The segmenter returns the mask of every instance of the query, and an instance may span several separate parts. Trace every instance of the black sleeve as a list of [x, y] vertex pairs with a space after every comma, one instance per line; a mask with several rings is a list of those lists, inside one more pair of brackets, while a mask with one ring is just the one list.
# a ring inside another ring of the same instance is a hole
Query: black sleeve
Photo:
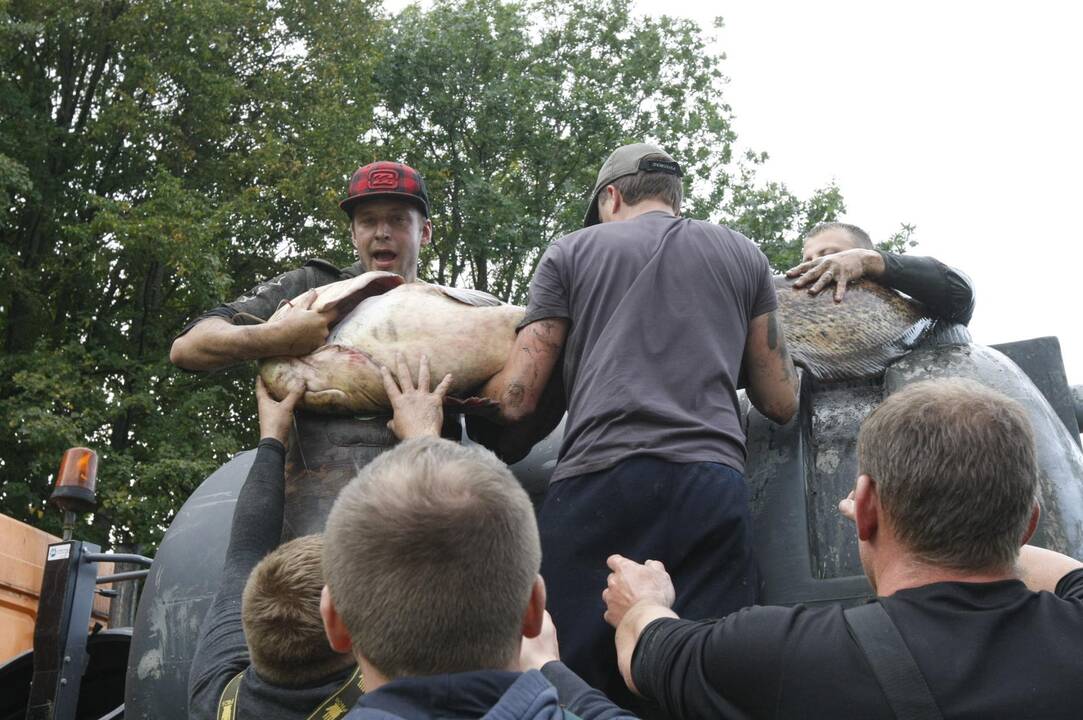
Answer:
[[1059, 580], [1056, 586], [1055, 593], [1058, 597], [1065, 599], [1083, 600], [1083, 568], [1079, 568], [1067, 574]]
[[695, 621], [672, 619], [659, 619], [649, 624], [639, 638], [633, 655], [632, 668], [633, 678], [639, 693], [659, 704], [664, 716], [687, 718], [726, 718], [769, 717], [773, 714], [782, 676], [781, 671], [789, 637], [800, 609], [764, 606], [745, 608], [718, 620]]
[[560, 704], [568, 710], [584, 720], [635, 720], [636, 717], [613, 703], [601, 692], [590, 686], [560, 661], [548, 662], [541, 669], [542, 673], [557, 690]]
[[204, 621], [192, 661], [189, 682], [189, 709], [191, 718], [214, 718], [222, 691], [232, 677], [249, 665], [249, 656], [241, 620], [241, 597], [250, 572], [259, 561], [280, 543], [284, 498], [284, 467], [285, 449], [279, 441], [266, 437], [260, 441], [254, 462], [236, 501], [229, 544], [222, 572], [221, 584]]
[[292, 299], [312, 288], [327, 284], [340, 278], [330, 272], [332, 268], [322, 261], [309, 261], [305, 266], [285, 273], [259, 284], [243, 295], [228, 303], [219, 306], [198, 316], [186, 324], [176, 337], [181, 337], [199, 322], [212, 317], [220, 317], [235, 324], [253, 324], [269, 319], [283, 301]]
[[899, 255], [880, 251], [886, 268], [881, 282], [889, 287], [899, 290], [925, 305], [934, 316], [952, 322], [968, 324], [973, 314], [975, 306], [975, 296], [971, 282], [965, 274], [930, 257]]

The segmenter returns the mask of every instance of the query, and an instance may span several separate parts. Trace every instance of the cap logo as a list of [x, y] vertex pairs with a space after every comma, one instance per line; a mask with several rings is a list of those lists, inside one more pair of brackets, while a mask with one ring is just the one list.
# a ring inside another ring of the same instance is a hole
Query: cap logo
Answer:
[[393, 189], [397, 187], [398, 183], [398, 175], [394, 170], [386, 169], [379, 169], [371, 172], [369, 176], [369, 187], [375, 189]]
[[642, 159], [638, 165], [638, 170], [643, 171], [664, 173], [679, 176], [683, 175], [682, 171], [678, 163], [671, 161], [667, 161], [652, 159]]

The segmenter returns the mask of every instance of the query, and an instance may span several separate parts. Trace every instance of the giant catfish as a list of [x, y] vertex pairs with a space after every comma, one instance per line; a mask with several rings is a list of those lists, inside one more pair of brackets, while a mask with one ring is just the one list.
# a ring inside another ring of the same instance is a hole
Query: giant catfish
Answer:
[[[310, 410], [333, 413], [380, 412], [389, 408], [379, 369], [381, 365], [393, 366], [397, 352], [404, 354], [410, 367], [416, 367], [422, 354], [429, 356], [433, 378], [453, 374], [452, 396], [469, 396], [501, 369], [515, 340], [515, 329], [525, 313], [521, 307], [501, 303], [485, 293], [421, 283], [405, 283], [401, 277], [387, 272], [371, 272], [318, 288], [313, 307], [332, 311], [339, 318], [325, 344], [307, 356], [270, 358], [261, 362], [261, 375], [273, 395], [283, 398], [289, 386], [302, 379], [308, 387], [301, 405]], [[913, 347], [933, 323], [919, 305], [891, 290], [864, 281], [851, 285], [842, 303], [835, 303], [828, 292], [813, 297], [782, 277], [774, 279], [788, 345], [795, 362], [821, 380], [839, 380], [875, 376]], [[274, 323], [283, 311], [282, 307], [268, 321]]]

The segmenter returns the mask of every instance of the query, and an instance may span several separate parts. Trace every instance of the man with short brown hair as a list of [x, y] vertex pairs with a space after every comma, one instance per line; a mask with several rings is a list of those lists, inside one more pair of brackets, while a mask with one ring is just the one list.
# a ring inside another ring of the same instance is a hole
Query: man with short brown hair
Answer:
[[936, 380], [913, 384], [888, 397], [867, 419], [859, 432], [859, 476], [852, 494], [840, 503], [840, 511], [855, 522], [862, 565], [878, 599], [862, 607], [751, 607], [715, 621], [696, 623], [677, 619], [671, 609], [674, 591], [664, 567], [654, 561], [641, 565], [619, 556], [610, 557], [606, 618], [614, 627], [621, 670], [630, 687], [659, 703], [670, 718], [754, 718], [815, 717], [874, 720], [902, 717], [1075, 719], [1083, 706], [1083, 657], [1078, 650], [1083, 633], [1083, 563], [1055, 552], [1025, 545], [1038, 523], [1037, 472], [1033, 434], [1025, 412], [1015, 401], [968, 380]]
[[547, 662], [543, 671], [520, 672], [520, 653], [525, 641], [540, 636], [546, 623], [545, 586], [538, 574], [541, 552], [531, 501], [507, 467], [490, 452], [430, 437], [410, 440], [374, 460], [341, 492], [327, 521], [323, 560], [325, 578], [322, 611], [328, 638], [334, 650], [353, 653], [366, 678], [366, 693], [345, 718], [367, 720], [488, 717], [556, 720], [565, 716], [562, 705], [583, 718], [629, 718], [557, 662]]

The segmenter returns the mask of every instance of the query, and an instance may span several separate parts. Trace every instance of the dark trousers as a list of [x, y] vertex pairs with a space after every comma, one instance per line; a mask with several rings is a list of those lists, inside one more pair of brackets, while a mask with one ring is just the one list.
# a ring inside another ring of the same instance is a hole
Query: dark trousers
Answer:
[[681, 618], [696, 619], [719, 617], [756, 602], [758, 580], [752, 555], [750, 515], [746, 485], [740, 471], [717, 463], [673, 463], [647, 456], [632, 457], [607, 470], [560, 480], [551, 485], [538, 516], [543, 555], [542, 572], [548, 590], [548, 607], [556, 626], [562, 660], [584, 680], [630, 710], [647, 710], [625, 686], [617, 668], [613, 629], [603, 621], [604, 607], [601, 595], [607, 584], [607, 557], [616, 552], [640, 563], [648, 559], [663, 561], [677, 589], [674, 610]]

